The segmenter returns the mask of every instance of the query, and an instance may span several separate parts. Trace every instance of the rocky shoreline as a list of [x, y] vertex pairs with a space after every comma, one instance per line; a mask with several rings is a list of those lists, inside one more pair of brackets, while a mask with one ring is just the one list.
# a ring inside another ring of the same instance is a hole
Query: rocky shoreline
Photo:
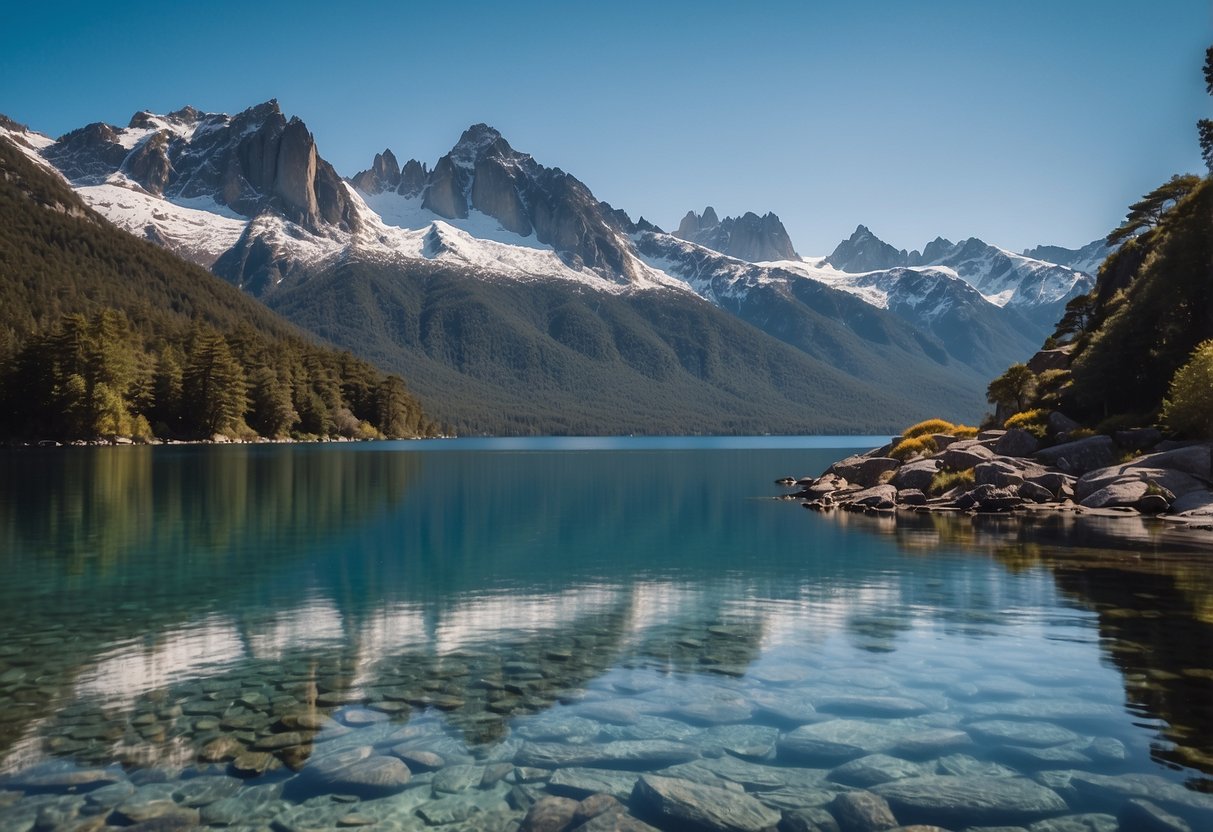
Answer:
[[838, 461], [817, 477], [781, 478], [776, 484], [799, 489], [782, 499], [801, 500], [804, 508], [825, 512], [837, 510], [888, 515], [899, 511], [978, 514], [1038, 511], [1057, 511], [1108, 517], [1149, 517], [1213, 531], [1213, 443], [1168, 441], [1155, 429], [1141, 429], [1069, 439], [1064, 416], [1055, 413], [1049, 428], [1061, 428], [1043, 441], [1024, 429], [987, 430], [968, 440], [944, 432], [929, 436], [936, 450], [901, 460], [891, 455], [904, 439], [896, 436], [888, 445]]

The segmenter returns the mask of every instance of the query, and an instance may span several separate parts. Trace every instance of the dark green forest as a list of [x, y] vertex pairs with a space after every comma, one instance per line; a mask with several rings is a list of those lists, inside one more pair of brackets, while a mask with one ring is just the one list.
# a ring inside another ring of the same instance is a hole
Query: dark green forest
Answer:
[[400, 376], [386, 374], [353, 355], [314, 343], [264, 307], [202, 269], [115, 228], [89, 210], [61, 180], [41, 168], [10, 143], [0, 139], [0, 437], [13, 440], [133, 438], [196, 439], [221, 434], [234, 438], [412, 437], [436, 432]]
[[[914, 342], [869, 342], [824, 315], [789, 323], [789, 329], [822, 338], [822, 358], [768, 337], [757, 328], [705, 302], [659, 292], [612, 295], [553, 282], [536, 282], [520, 292], [514, 284], [441, 263], [395, 264], [349, 261], [330, 272], [266, 296], [267, 305], [290, 321], [338, 345], [355, 350], [385, 369], [404, 370], [426, 409], [459, 434], [535, 435], [622, 434], [844, 434], [888, 432], [934, 411], [945, 401], [955, 418], [975, 418], [980, 411], [979, 376], [956, 362], [931, 362]], [[892, 320], [898, 338], [911, 328]], [[912, 359], [915, 375], [904, 371]]]
[[[1158, 424], [1176, 435], [1204, 438], [1213, 408], [1213, 387], [1200, 381], [1209, 373], [1213, 331], [1213, 176], [1175, 175], [1129, 206], [1124, 222], [1109, 234], [1107, 242], [1118, 247], [1101, 265], [1095, 286], [1089, 293], [1071, 300], [1045, 348], [1063, 356], [1066, 366], [1034, 373], [1024, 364], [1016, 364], [991, 384], [988, 398], [1003, 414], [1057, 409], [1088, 426], [1104, 431]], [[1213, 130], [1206, 119], [1198, 123], [1202, 154], [1213, 173]], [[1207, 51], [1204, 72], [1207, 92], [1213, 97], [1213, 46]]]

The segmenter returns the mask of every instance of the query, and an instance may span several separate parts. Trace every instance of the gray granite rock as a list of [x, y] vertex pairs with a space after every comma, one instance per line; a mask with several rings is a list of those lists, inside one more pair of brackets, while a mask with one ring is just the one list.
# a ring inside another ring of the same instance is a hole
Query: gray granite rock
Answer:
[[965, 731], [951, 728], [936, 728], [913, 733], [899, 739], [889, 750], [891, 754], [912, 759], [933, 758], [952, 752], [967, 748], [972, 745], [972, 740]]
[[846, 785], [861, 788], [867, 788], [879, 784], [909, 777], [916, 777], [934, 773], [934, 768], [884, 754], [874, 754], [852, 760], [830, 771], [827, 779]]
[[366, 798], [386, 796], [402, 790], [409, 784], [411, 773], [407, 766], [396, 757], [382, 756], [369, 756], [344, 766], [320, 772], [315, 776], [322, 787], [329, 792], [355, 795]]
[[1064, 812], [1068, 808], [1064, 800], [1052, 790], [1032, 781], [1017, 777], [964, 777], [933, 775], [917, 778], [909, 778], [875, 786], [872, 790], [888, 801], [898, 819], [905, 823], [925, 823], [947, 826], [1009, 824], [1031, 822]]
[[475, 765], [456, 765], [446, 767], [435, 773], [431, 785], [435, 794], [463, 792], [480, 785], [486, 767]]
[[917, 490], [926, 493], [929, 489], [932, 481], [940, 468], [940, 460], [933, 458], [928, 458], [907, 463], [898, 469], [890, 481], [896, 488], [901, 489]]
[[897, 470], [901, 465], [900, 460], [884, 457], [868, 457], [860, 455], [846, 458], [832, 465], [828, 471], [844, 478], [849, 482], [858, 484], [864, 488], [870, 488], [879, 484], [883, 475], [888, 472]]
[[434, 771], [443, 768], [446, 764], [444, 758], [431, 751], [413, 748], [406, 743], [392, 748], [390, 752], [399, 757], [414, 772]]
[[1012, 486], [1017, 488], [1025, 482], [1024, 473], [1018, 467], [1003, 459], [995, 458], [977, 465], [974, 469], [974, 480], [977, 485], [990, 485], [1000, 488]]
[[899, 827], [898, 822], [886, 800], [878, 795], [865, 791], [844, 792], [836, 796], [829, 807], [831, 813], [837, 821], [842, 832], [881, 832]]
[[1213, 517], [1213, 490], [1200, 490], [1177, 498], [1171, 505], [1171, 511], [1175, 516], [1190, 517]]
[[783, 725], [793, 727], [813, 722], [818, 718], [815, 708], [806, 695], [790, 691], [770, 691], [760, 690], [752, 693], [749, 700], [755, 714], [769, 721]]
[[1064, 772], [1070, 785], [1079, 796], [1087, 800], [1102, 804], [1100, 808], [1106, 808], [1110, 811], [1117, 810], [1124, 801], [1134, 798], [1146, 799], [1184, 819], [1198, 829], [1213, 828], [1213, 796], [1187, 789], [1180, 785], [1155, 775], [1143, 774], [1102, 775], [1080, 770], [1069, 770]]
[[804, 807], [806, 808], [785, 809], [779, 828], [779, 832], [841, 832], [836, 820], [828, 810], [818, 807]]
[[748, 791], [759, 791], [772, 790], [788, 785], [788, 773], [795, 770], [755, 763], [729, 756], [706, 758], [664, 769], [656, 773], [666, 776], [700, 782], [711, 782], [716, 779], [738, 784]]
[[976, 740], [1012, 745], [1046, 747], [1075, 741], [1081, 738], [1072, 731], [1050, 723], [1014, 720], [984, 720], [970, 723], [964, 727]]
[[1145, 468], [1168, 469], [1185, 473], [1206, 481], [1213, 479], [1213, 445], [1203, 443], [1181, 447], [1146, 455], [1133, 461], [1130, 465]]
[[674, 716], [689, 723], [699, 725], [721, 725], [747, 722], [752, 716], [751, 708], [741, 699], [726, 699], [695, 702], [679, 706], [672, 711]]
[[1051, 501], [1055, 498], [1055, 494], [1046, 487], [1035, 482], [1024, 482], [1018, 489], [1018, 494], [1024, 501], [1040, 504], [1046, 503]]
[[125, 779], [122, 773], [107, 769], [73, 769], [54, 770], [25, 774], [13, 780], [12, 785], [28, 793], [55, 792], [71, 791], [81, 793], [120, 782]]
[[985, 446], [978, 440], [962, 440], [954, 443], [942, 451], [937, 456], [944, 468], [955, 471], [966, 470], [974, 468], [978, 465], [994, 458], [995, 454], [991, 449]]
[[242, 781], [232, 777], [217, 775], [195, 777], [184, 781], [176, 789], [172, 797], [178, 802], [189, 807], [201, 807], [220, 799], [235, 795], [242, 787]]
[[779, 731], [772, 727], [757, 725], [723, 725], [709, 728], [698, 735], [692, 742], [709, 754], [718, 754], [723, 752], [743, 758], [760, 759], [768, 756], [774, 751]]
[[1047, 465], [1055, 467], [1068, 474], [1081, 475], [1093, 470], [1111, 465], [1114, 460], [1116, 452], [1114, 443], [1109, 436], [1097, 435], [1053, 446], [1036, 452], [1033, 457]]
[[1029, 457], [1039, 449], [1040, 441], [1030, 433], [1022, 429], [1016, 428], [1009, 430], [995, 441], [993, 449], [997, 455], [1015, 457]]
[[1018, 772], [1004, 765], [993, 762], [980, 760], [968, 754], [950, 754], [936, 760], [936, 767], [939, 774], [963, 777], [980, 776], [989, 777], [1018, 776]]
[[777, 745], [777, 755], [782, 760], [808, 764], [837, 765], [858, 757], [884, 751], [900, 737], [890, 737], [880, 724], [853, 720], [837, 719], [800, 727], [782, 737]]
[[526, 743], [519, 750], [514, 761], [518, 766], [547, 768], [588, 767], [634, 769], [654, 769], [690, 760], [699, 756], [699, 752], [691, 746], [684, 743], [660, 740], [626, 740], [592, 745], [568, 745], [553, 743]]
[[819, 712], [848, 716], [907, 717], [926, 713], [930, 709], [920, 701], [904, 697], [857, 694], [850, 695], [822, 697], [814, 701], [816, 708]]
[[874, 508], [892, 507], [895, 503], [897, 488], [891, 485], [877, 485], [859, 491], [848, 493], [842, 496], [835, 495], [836, 499], [842, 504]]
[[1083, 814], [1068, 815], [1036, 822], [1028, 826], [1029, 832], [1117, 832], [1120, 828], [1116, 817], [1106, 814], [1087, 813]]
[[634, 810], [642, 819], [652, 819], [660, 825], [672, 824], [680, 828], [707, 830], [711, 832], [760, 832], [777, 827], [781, 814], [743, 793], [650, 774], [644, 775], [637, 781], [631, 802]]
[[650, 825], [624, 812], [607, 812], [595, 816], [581, 824], [570, 827], [569, 832], [658, 832], [657, 828]]
[[519, 832], [563, 832], [571, 823], [579, 805], [578, 801], [558, 796], [549, 796], [540, 799], [531, 806], [519, 827]]
[[597, 793], [608, 794], [622, 801], [627, 801], [631, 795], [639, 775], [616, 770], [578, 767], [557, 769], [548, 782], [547, 788], [551, 793], [580, 800]]

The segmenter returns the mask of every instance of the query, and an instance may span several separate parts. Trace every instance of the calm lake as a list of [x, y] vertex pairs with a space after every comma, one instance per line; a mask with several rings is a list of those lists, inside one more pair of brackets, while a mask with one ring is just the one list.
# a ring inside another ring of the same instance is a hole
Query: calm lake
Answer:
[[[511, 830], [537, 799], [612, 794], [636, 816], [662, 829], [838, 829], [853, 793], [880, 795], [901, 824], [930, 823], [951, 830], [1004, 825], [1050, 831], [1149, 828], [1141, 813], [1175, 816], [1194, 830], [1213, 828], [1213, 574], [1209, 551], [1173, 544], [1142, 522], [1077, 523], [1073, 518], [887, 518], [814, 514], [778, 497], [777, 476], [817, 474], [832, 461], [884, 438], [483, 440], [335, 445], [67, 449], [0, 453], [0, 830], [425, 828]], [[609, 813], [586, 829], [644, 829]]]

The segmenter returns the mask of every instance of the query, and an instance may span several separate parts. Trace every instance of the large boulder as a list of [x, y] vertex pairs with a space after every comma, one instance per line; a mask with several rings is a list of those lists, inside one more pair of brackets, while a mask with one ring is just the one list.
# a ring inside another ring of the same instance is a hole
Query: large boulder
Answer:
[[899, 820], [904, 823], [942, 824], [950, 828], [1024, 824], [1064, 812], [1069, 808], [1064, 800], [1051, 789], [1021, 777], [928, 775], [923, 777], [904, 779], [874, 786], [872, 791], [886, 799]]
[[881, 483], [882, 476], [886, 473], [898, 469], [901, 465], [901, 461], [888, 457], [851, 456], [832, 465], [827, 473], [832, 473], [842, 477], [852, 483], [856, 483], [866, 488], [870, 488]]
[[1005, 460], [997, 458], [977, 465], [974, 469], [975, 484], [980, 485], [992, 485], [997, 487], [1020, 486], [1025, 480], [1024, 472], [1018, 467]]
[[843, 505], [870, 508], [887, 509], [895, 506], [897, 493], [897, 488], [891, 485], [878, 485], [857, 492], [849, 493], [842, 497], [840, 501]]
[[995, 455], [994, 451], [984, 445], [978, 440], [962, 440], [952, 444], [936, 456], [944, 468], [955, 471], [971, 469], [981, 463], [993, 459]]
[[1206, 444], [1198, 444], [1146, 455], [1127, 464], [1132, 467], [1166, 469], [1179, 471], [1201, 479], [1207, 482], [1213, 480], [1213, 448]]
[[861, 790], [841, 793], [830, 803], [830, 811], [837, 820], [841, 828], [850, 832], [878, 832], [895, 829], [899, 824], [885, 799], [871, 792]]
[[1074, 487], [1076, 501], [1083, 501], [1096, 492], [1119, 483], [1140, 482], [1154, 487], [1152, 491], [1169, 493], [1171, 499], [1205, 489], [1206, 483], [1182, 471], [1162, 468], [1144, 467], [1135, 461], [1128, 464], [1099, 469], [1089, 472], [1078, 479]]
[[1213, 490], [1203, 490], [1193, 492], [1177, 498], [1171, 505], [1171, 511], [1174, 515], [1193, 518], [1213, 517]]
[[1050, 502], [1054, 500], [1056, 495], [1047, 488], [1034, 482], [1027, 481], [1018, 487], [1017, 494], [1026, 501], [1041, 504]]
[[1047, 465], [1053, 466], [1066, 473], [1080, 475], [1099, 468], [1107, 467], [1114, 462], [1116, 452], [1114, 443], [1109, 436], [1097, 435], [1065, 443], [1041, 450], [1034, 454], [1034, 458]]
[[927, 492], [941, 464], [939, 459], [933, 457], [906, 463], [897, 470], [889, 482], [899, 489], [912, 489]]
[[1049, 416], [1046, 423], [1046, 429], [1049, 435], [1055, 436], [1063, 434], [1069, 434], [1081, 427], [1080, 423], [1070, 418], [1064, 414], [1058, 411], [1054, 411]]
[[554, 796], [545, 796], [531, 806], [518, 828], [519, 832], [560, 832], [569, 826], [579, 806], [579, 802], [569, 798]]
[[708, 832], [762, 832], [776, 827], [782, 818], [780, 812], [764, 805], [745, 793], [674, 778], [645, 774], [637, 781], [632, 797], [632, 805], [637, 814], [664, 826]]
[[526, 743], [519, 749], [513, 761], [519, 766], [541, 768], [589, 767], [642, 769], [654, 769], [689, 761], [699, 756], [696, 749], [683, 743], [663, 740], [622, 740], [590, 745], [570, 745], [562, 743]]
[[1029, 457], [1039, 449], [1040, 443], [1038, 439], [1030, 433], [1024, 430], [1016, 428], [1009, 430], [994, 443], [993, 449], [998, 455], [1014, 457]]
[[1053, 496], [1060, 499], [1064, 493], [1071, 493], [1076, 480], [1074, 476], [1060, 472], [1042, 469], [1037, 472], [1028, 472], [1024, 474], [1026, 482], [1041, 486], [1049, 490]]
[[1079, 500], [1079, 504], [1085, 508], [1135, 507], [1139, 501], [1149, 493], [1150, 485], [1136, 478], [1123, 478], [1107, 485]]

